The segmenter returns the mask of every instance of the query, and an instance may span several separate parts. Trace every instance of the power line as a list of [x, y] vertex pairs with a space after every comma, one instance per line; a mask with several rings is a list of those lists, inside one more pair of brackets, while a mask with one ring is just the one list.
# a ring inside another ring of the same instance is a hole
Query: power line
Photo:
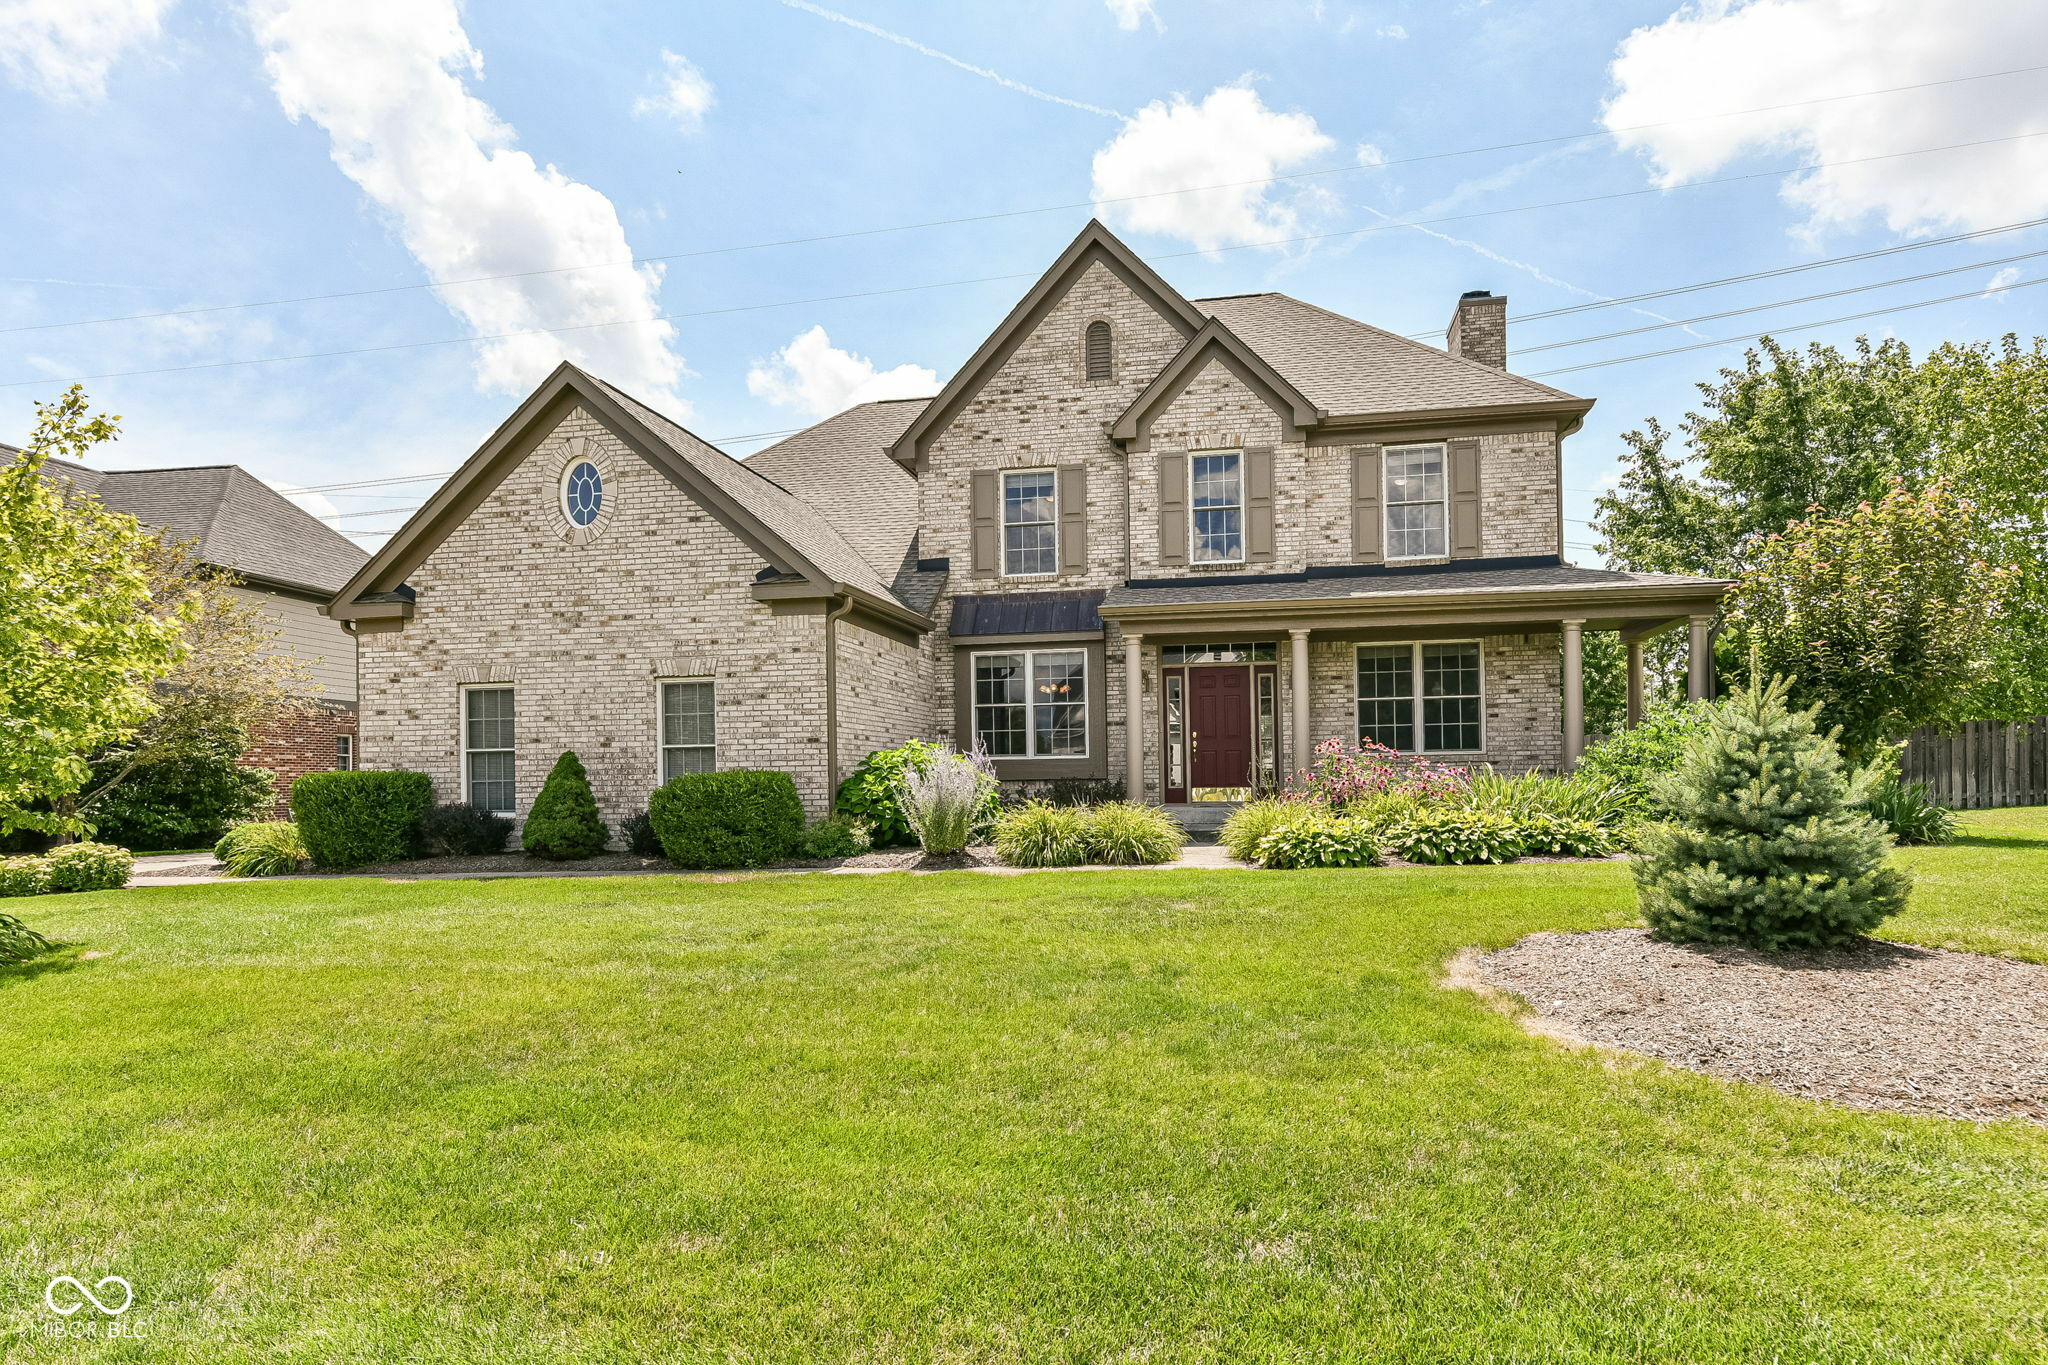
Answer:
[[[1510, 315], [1509, 324], [1520, 324], [1659, 299], [1702, 290], [1750, 282], [1877, 258], [2048, 225], [2048, 216], [1942, 237], [1919, 240], [1868, 251], [1816, 259], [1812, 261], [1743, 274], [1530, 313]], [[1404, 334], [1411, 340], [1430, 340], [1440, 335], [1442, 328]]]
[[[276, 490], [289, 496], [311, 493], [327, 493], [410, 484], [448, 477], [454, 470], [433, 473], [306, 486], [274, 486]], [[793, 428], [708, 438], [708, 443], [720, 446], [795, 434], [808, 428]]]
[[1955, 274], [1981, 270], [2048, 255], [2048, 249], [2035, 251], [1916, 275], [1885, 280], [1791, 299], [1781, 300], [1705, 315], [1673, 320], [1571, 340], [1521, 348], [1517, 353], [1521, 355], [1581, 345], [1705, 322], [1891, 287]]
[[554, 267], [258, 301], [0, 328], [0, 334], [187, 316], [199, 314], [355, 298], [590, 270], [626, 267], [985, 222], [1224, 189], [1239, 188], [1497, 152], [1602, 139], [1680, 125], [1891, 94], [2048, 70], [2045, 64], [1723, 112], [1587, 132], [1513, 141], [1241, 180], [1091, 200], [663, 254], [634, 257], [627, 260]]
[[[331, 351], [208, 362], [55, 379], [41, 378], [0, 383], [0, 388], [71, 383], [332, 358], [512, 339], [518, 337], [640, 325], [1013, 280], [1035, 278], [1037, 272], [1015, 272], [1010, 274], [852, 292], [837, 295], [589, 323], [515, 330], [503, 333], [340, 349]], [[1297, 244], [1546, 209], [1582, 205], [1799, 174], [1808, 171], [1972, 148], [2048, 136], [2048, 129], [2034, 132], [1831, 162], [1817, 162], [1778, 170], [1754, 172], [1673, 186], [1653, 187], [1409, 221], [1380, 223], [1362, 227], [1199, 250], [1155, 254], [1141, 259], [1156, 262], [1228, 251]]]
[[1979, 290], [1811, 322], [1790, 325], [1760, 332], [1532, 373], [1526, 377], [1539, 378], [1753, 341], [1782, 332], [1807, 331], [1829, 326], [2006, 292], [2048, 283], [2048, 275], [2001, 286], [1995, 290]]

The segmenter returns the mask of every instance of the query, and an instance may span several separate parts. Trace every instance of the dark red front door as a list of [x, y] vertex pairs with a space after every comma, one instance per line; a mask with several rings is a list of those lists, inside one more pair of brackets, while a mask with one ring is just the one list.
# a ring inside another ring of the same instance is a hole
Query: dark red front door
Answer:
[[1209, 666], [1188, 669], [1191, 785], [1195, 788], [1245, 788], [1252, 784], [1251, 668], [1247, 667]]

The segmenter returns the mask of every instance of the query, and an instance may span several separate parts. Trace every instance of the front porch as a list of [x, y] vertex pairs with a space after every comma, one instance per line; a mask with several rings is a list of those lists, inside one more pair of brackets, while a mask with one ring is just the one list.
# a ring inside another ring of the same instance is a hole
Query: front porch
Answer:
[[1711, 632], [1725, 582], [1581, 568], [1552, 563], [1474, 566], [1434, 573], [1379, 571], [1138, 582], [1111, 591], [1100, 606], [1126, 679], [1125, 779], [1126, 789], [1201, 825], [1218, 824], [1235, 805], [1306, 766], [1321, 739], [1361, 740], [1463, 766], [1569, 771], [1585, 745], [1584, 639], [1587, 631], [1618, 631], [1625, 646], [1628, 672], [1627, 724], [1639, 723], [1644, 710], [1644, 643], [1665, 631], [1686, 630], [1690, 656], [1687, 690], [1696, 699], [1711, 694]]

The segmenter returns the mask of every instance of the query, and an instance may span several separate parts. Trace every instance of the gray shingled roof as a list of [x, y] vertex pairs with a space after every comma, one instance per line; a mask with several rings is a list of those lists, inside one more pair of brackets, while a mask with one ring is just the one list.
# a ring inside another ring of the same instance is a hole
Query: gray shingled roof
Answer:
[[748, 465], [734, 459], [620, 389], [586, 372], [586, 377], [623, 406], [686, 463], [787, 542], [790, 547], [836, 581], [886, 599], [896, 600], [887, 576], [877, 570], [820, 510]]
[[1321, 409], [1333, 417], [1416, 410], [1571, 400], [1573, 395], [1365, 324], [1277, 292], [1192, 300], [1196, 308], [1219, 319]]
[[[253, 578], [332, 595], [348, 582], [369, 556], [355, 543], [237, 465], [223, 465], [137, 470], [105, 470], [54, 458], [44, 464], [45, 473], [59, 475], [82, 493], [96, 494], [107, 508], [128, 514], [178, 540], [192, 541], [199, 560]], [[0, 447], [9, 458], [18, 453], [13, 447]]]
[[1585, 589], [1656, 588], [1712, 590], [1724, 586], [1723, 580], [1581, 567], [1565, 564], [1530, 567], [1466, 569], [1454, 564], [1446, 572], [1393, 571], [1374, 574], [1317, 576], [1277, 574], [1254, 581], [1205, 582], [1196, 578], [1166, 586], [1119, 586], [1110, 590], [1102, 605], [1107, 611], [1126, 606], [1328, 600], [1385, 595], [1432, 594], [1456, 595], [1569, 587]]
[[871, 402], [853, 407], [751, 455], [743, 463], [820, 510], [880, 574], [895, 575], [918, 531], [919, 506], [916, 480], [887, 450], [931, 400], [922, 398]]

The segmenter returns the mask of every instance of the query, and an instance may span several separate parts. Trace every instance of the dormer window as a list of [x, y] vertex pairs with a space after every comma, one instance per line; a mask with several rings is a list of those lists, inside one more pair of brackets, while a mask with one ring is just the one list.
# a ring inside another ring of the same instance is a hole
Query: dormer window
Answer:
[[1084, 374], [1087, 381], [1106, 381], [1112, 379], [1112, 332], [1108, 322], [1098, 320], [1089, 324], [1084, 333]]

